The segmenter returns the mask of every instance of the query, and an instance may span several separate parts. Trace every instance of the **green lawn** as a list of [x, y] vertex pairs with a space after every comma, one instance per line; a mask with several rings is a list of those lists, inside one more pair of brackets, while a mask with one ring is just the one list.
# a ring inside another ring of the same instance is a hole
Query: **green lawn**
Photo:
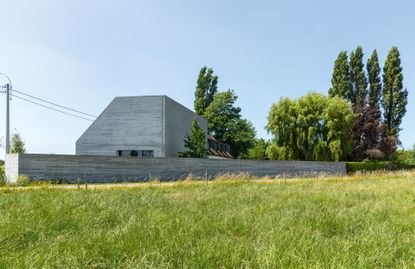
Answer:
[[88, 189], [43, 188], [30, 190], [0, 189], [0, 268], [222, 268], [348, 268], [415, 267], [415, 172], [392, 176], [365, 176], [331, 180], [269, 181], [265, 183], [243, 181], [204, 183], [186, 183], [134, 188]]

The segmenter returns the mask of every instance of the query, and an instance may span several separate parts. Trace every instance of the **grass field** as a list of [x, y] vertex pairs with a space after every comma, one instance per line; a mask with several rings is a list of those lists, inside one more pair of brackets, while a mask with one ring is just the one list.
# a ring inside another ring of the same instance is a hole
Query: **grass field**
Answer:
[[216, 181], [208, 184], [193, 182], [159, 185], [138, 184], [127, 187], [66, 189], [58, 187], [22, 188], [4, 188], [0, 190], [0, 268], [282, 268], [366, 268], [415, 267], [415, 173], [402, 173], [368, 176], [356, 176], [337, 179], [271, 181]]

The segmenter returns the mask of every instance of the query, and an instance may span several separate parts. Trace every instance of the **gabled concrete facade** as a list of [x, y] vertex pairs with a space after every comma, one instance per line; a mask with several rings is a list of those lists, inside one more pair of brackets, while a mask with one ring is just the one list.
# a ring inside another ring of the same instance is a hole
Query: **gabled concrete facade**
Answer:
[[197, 120], [207, 134], [207, 121], [202, 117], [197, 115], [192, 111], [166, 96], [137, 96], [135, 97], [116, 97], [76, 142], [76, 155], [83, 155], [118, 156], [120, 151], [145, 151], [152, 152], [152, 156], [157, 157], [177, 157], [179, 153], [187, 150], [184, 146], [184, 137], [189, 132], [193, 118]]

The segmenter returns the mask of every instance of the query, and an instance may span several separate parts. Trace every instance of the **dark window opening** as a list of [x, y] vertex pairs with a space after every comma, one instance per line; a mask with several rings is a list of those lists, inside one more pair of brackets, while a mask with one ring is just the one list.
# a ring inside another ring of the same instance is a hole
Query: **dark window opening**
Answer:
[[147, 157], [154, 157], [154, 150], [117, 150], [117, 155], [120, 157], [136, 157], [140, 158]]
[[154, 157], [154, 151], [152, 150], [142, 150], [141, 153], [141, 157]]

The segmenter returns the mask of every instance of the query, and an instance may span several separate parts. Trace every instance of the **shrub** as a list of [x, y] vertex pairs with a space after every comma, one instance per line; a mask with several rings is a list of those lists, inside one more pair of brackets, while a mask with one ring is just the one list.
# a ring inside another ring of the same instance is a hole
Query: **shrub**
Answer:
[[4, 172], [4, 166], [2, 165], [0, 165], [0, 187], [6, 185], [7, 183], [7, 182]]
[[383, 170], [387, 171], [406, 170], [415, 169], [415, 165], [410, 165], [402, 163], [392, 162], [367, 161], [363, 161], [365, 162], [347, 162], [346, 165], [346, 169], [347, 173], [364, 172], [376, 171]]
[[19, 175], [18, 179], [17, 177], [16, 185], [19, 186], [26, 186], [30, 183], [29, 178], [25, 175]]
[[415, 165], [415, 144], [412, 150], [400, 150], [396, 151], [392, 158], [396, 162], [411, 165]]
[[378, 149], [369, 149], [371, 150], [367, 150], [366, 153], [367, 157], [371, 160], [383, 160], [385, 158], [385, 154], [383, 152]]

